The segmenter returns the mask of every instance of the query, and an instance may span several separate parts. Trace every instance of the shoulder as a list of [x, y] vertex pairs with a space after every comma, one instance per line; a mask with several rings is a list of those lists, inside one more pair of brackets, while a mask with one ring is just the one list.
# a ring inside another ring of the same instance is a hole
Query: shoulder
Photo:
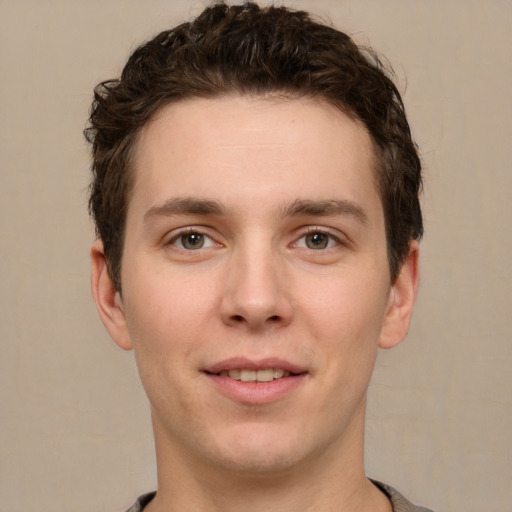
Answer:
[[371, 480], [373, 484], [377, 486], [390, 500], [393, 506], [393, 512], [434, 512], [429, 509], [419, 506], [415, 505], [408, 500], [400, 493], [392, 487], [386, 484], [373, 480]]
[[142, 512], [148, 503], [155, 497], [156, 493], [157, 492], [152, 492], [143, 495], [138, 498], [137, 501], [125, 512]]

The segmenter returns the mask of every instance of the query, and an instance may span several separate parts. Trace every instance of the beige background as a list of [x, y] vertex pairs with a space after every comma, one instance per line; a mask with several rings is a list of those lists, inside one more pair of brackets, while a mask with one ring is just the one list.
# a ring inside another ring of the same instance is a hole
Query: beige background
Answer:
[[[155, 487], [155, 467], [147, 404], [136, 375], [132, 354], [120, 351], [110, 341], [97, 318], [90, 294], [88, 250], [94, 234], [86, 213], [88, 155], [82, 136], [94, 84], [117, 74], [129, 51], [141, 40], [199, 11], [204, 2], [159, 0], [0, 0], [1, 237], [0, 382], [0, 512], [123, 511], [137, 495]], [[337, 26], [372, 44], [389, 58], [398, 73], [416, 139], [422, 148], [427, 183], [423, 201], [427, 233], [422, 246], [422, 287], [409, 339], [396, 350], [381, 354], [372, 387], [368, 422], [367, 473], [403, 489], [410, 498], [445, 512], [511, 512], [512, 356], [512, 237], [511, 232], [512, 2], [505, 0], [403, 0], [291, 1], [287, 3], [332, 18]]]

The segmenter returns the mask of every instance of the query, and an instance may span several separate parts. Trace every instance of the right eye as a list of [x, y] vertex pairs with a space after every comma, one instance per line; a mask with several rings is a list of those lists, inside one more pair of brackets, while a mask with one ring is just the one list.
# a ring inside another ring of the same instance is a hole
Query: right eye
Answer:
[[172, 245], [179, 248], [187, 250], [197, 250], [217, 245], [210, 237], [202, 233], [195, 231], [187, 231], [189, 232], [182, 233], [176, 236], [170, 243]]

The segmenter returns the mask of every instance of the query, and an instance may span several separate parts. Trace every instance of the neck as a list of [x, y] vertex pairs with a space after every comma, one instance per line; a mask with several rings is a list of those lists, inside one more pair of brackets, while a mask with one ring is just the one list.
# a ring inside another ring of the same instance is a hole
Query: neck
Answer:
[[185, 510], [216, 512], [259, 512], [264, 509], [279, 512], [302, 512], [339, 510], [345, 512], [391, 512], [391, 506], [388, 500], [365, 476], [363, 458], [364, 408], [362, 414], [347, 430], [346, 436], [335, 444], [289, 468], [266, 471], [240, 471], [233, 467], [225, 467], [200, 460], [177, 443], [172, 443], [161, 428], [154, 424], [158, 472], [158, 494], [147, 508], [147, 512], [175, 512]]

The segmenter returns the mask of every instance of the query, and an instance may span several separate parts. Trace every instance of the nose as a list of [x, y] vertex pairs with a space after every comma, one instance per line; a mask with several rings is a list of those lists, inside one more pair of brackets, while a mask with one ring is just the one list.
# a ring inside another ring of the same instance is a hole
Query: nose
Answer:
[[251, 330], [258, 330], [287, 325], [291, 320], [293, 311], [290, 293], [290, 288], [287, 284], [286, 274], [283, 263], [270, 247], [258, 249], [246, 247], [236, 251], [230, 261], [225, 276], [224, 286], [221, 302], [221, 317], [223, 322], [228, 325], [245, 327]]

